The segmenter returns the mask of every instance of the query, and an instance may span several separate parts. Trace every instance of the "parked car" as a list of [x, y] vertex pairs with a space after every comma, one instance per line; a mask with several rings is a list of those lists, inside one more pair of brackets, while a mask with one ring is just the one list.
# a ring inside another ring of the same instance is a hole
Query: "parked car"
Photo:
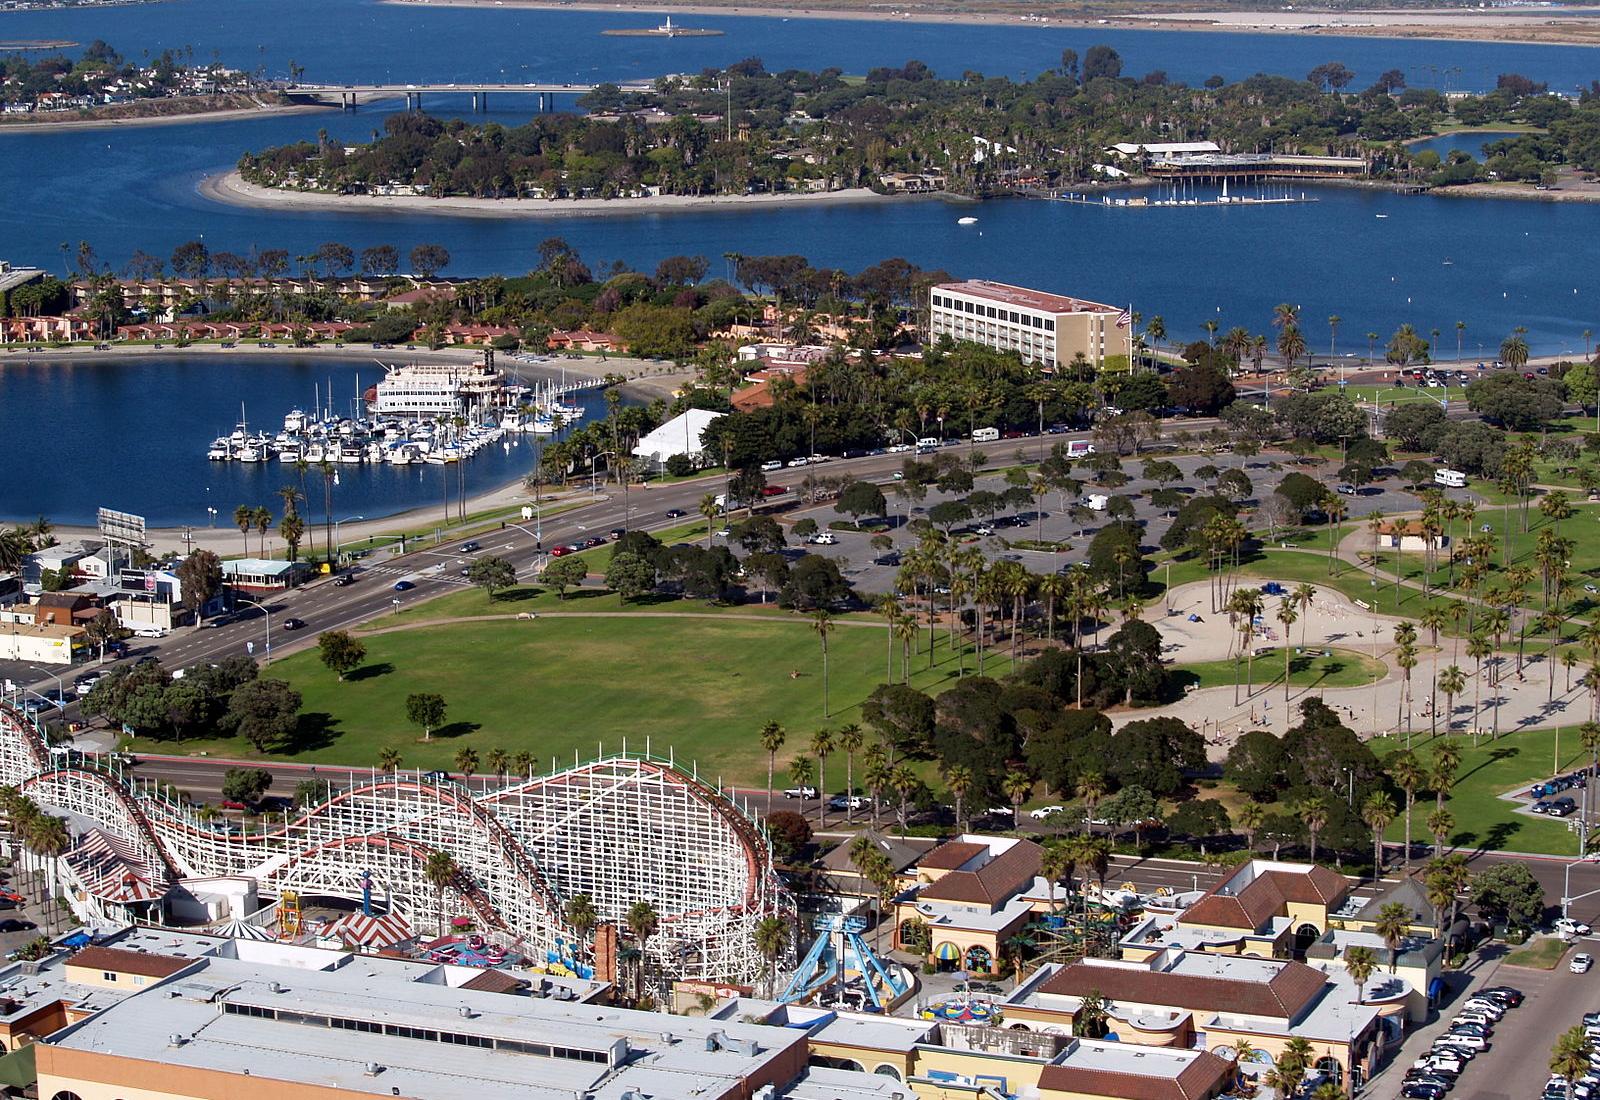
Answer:
[[568, 545], [560, 545], [553, 547], [550, 551], [551, 557], [562, 557], [574, 552], [575, 548]]
[[1593, 956], [1587, 953], [1579, 953], [1573, 957], [1569, 965], [1570, 972], [1576, 974], [1585, 974], [1592, 968], [1594, 961]]
[[1512, 1008], [1519, 1007], [1524, 998], [1524, 994], [1514, 987], [1506, 986], [1497, 986], [1480, 988], [1474, 996], [1476, 998], [1488, 998]]
[[805, 785], [803, 786], [797, 786], [785, 789], [783, 792], [785, 799], [813, 799], [817, 797], [817, 789], [813, 786]]
[[1553, 927], [1556, 932], [1563, 935], [1576, 936], [1585, 936], [1590, 934], [1592, 928], [1586, 923], [1569, 917], [1562, 917], [1555, 921]]
[[1040, 807], [1029, 811], [1029, 816], [1037, 820], [1044, 820], [1056, 814], [1064, 811], [1065, 807], [1058, 804]]
[[825, 531], [821, 531], [810, 537], [808, 541], [813, 544], [822, 545], [833, 545], [837, 543], [837, 539], [831, 532]]
[[1466, 1028], [1460, 1029], [1452, 1028], [1440, 1039], [1450, 1045], [1464, 1046], [1468, 1049], [1479, 1051], [1487, 1050], [1489, 1044], [1487, 1036], [1475, 1033], [1474, 1029]]
[[1442, 1100], [1448, 1091], [1446, 1087], [1440, 1083], [1429, 1081], [1409, 1081], [1402, 1086], [1401, 1096], [1409, 1100]]
[[31, 921], [13, 918], [0, 920], [0, 933], [8, 933], [33, 930], [37, 927], [35, 923]]
[[623, 527], [619, 527], [611, 530], [609, 534], [614, 541], [622, 538], [627, 534], [627, 529]]

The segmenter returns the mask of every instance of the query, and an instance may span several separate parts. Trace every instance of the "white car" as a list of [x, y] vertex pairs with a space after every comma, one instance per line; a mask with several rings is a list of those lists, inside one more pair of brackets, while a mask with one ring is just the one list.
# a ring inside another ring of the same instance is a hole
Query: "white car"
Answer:
[[1593, 956], [1587, 953], [1579, 953], [1573, 957], [1569, 965], [1570, 972], [1576, 974], [1584, 974], [1590, 970], [1594, 962]]
[[911, 444], [901, 443], [891, 445], [887, 449], [887, 453], [902, 453], [911, 451], [913, 448]]
[[760, 470], [764, 472], [769, 472], [782, 469], [784, 464], [781, 460], [770, 460], [760, 464]]
[[1451, 1031], [1440, 1037], [1436, 1042], [1436, 1046], [1442, 1044], [1461, 1047], [1476, 1051], [1485, 1051], [1489, 1045], [1488, 1039], [1481, 1036], [1461, 1033]]
[[783, 794], [786, 799], [812, 799], [817, 797], [817, 789], [813, 786], [797, 786], [783, 790]]
[[988, 524], [981, 524], [974, 528], [974, 533], [980, 536], [986, 537], [994, 534], [994, 528]]
[[1056, 814], [1064, 811], [1065, 807], [1061, 805], [1051, 805], [1034, 809], [1029, 811], [1029, 815], [1036, 820], [1044, 820]]
[[1564, 936], [1586, 936], [1590, 934], [1591, 928], [1589, 924], [1570, 918], [1564, 917], [1555, 921], [1554, 926], [1555, 931]]
[[830, 532], [822, 531], [811, 537], [809, 541], [813, 544], [822, 545], [833, 545], [837, 543], [836, 537]]

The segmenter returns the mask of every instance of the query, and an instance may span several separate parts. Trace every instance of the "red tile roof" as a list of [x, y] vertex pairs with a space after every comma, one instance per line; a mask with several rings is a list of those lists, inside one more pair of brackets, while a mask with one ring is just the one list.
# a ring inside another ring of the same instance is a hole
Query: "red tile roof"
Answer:
[[1112, 1001], [1198, 1011], [1293, 1019], [1326, 987], [1324, 974], [1300, 962], [1285, 962], [1267, 982], [1080, 962], [1062, 968], [1040, 985], [1040, 993], [1082, 997], [1095, 992]]
[[97, 946], [89, 946], [80, 950], [68, 959], [66, 965], [109, 972], [160, 978], [168, 977], [193, 965], [194, 961], [137, 951]]
[[1039, 1091], [1075, 1093], [1132, 1100], [1204, 1100], [1219, 1093], [1233, 1073], [1233, 1064], [1208, 1051], [1203, 1051], [1176, 1076], [1130, 1073], [1070, 1065], [1049, 1065], [1044, 1068], [1039, 1079]]
[[921, 858], [918, 862], [919, 867], [937, 870], [955, 870], [966, 864], [976, 856], [988, 850], [987, 845], [966, 841], [950, 841], [936, 847]]
[[918, 892], [918, 899], [984, 904], [992, 908], [1002, 904], [1033, 881], [1040, 871], [1042, 850], [1036, 843], [1022, 840], [974, 871], [952, 870]]
[[1219, 892], [1229, 886], [1227, 881], [1220, 883], [1182, 914], [1179, 923], [1234, 928], [1249, 931], [1259, 930], [1274, 916], [1285, 915], [1287, 903], [1334, 905], [1349, 890], [1349, 883], [1344, 877], [1320, 865], [1312, 865], [1307, 872], [1268, 870], [1258, 873], [1254, 879], [1233, 894]]

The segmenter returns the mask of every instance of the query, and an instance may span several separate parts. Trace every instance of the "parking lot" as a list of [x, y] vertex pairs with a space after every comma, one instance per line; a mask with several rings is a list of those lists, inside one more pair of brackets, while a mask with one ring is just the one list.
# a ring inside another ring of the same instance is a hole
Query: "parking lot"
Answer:
[[1473, 990], [1487, 986], [1510, 986], [1522, 991], [1526, 999], [1520, 1007], [1508, 1011], [1489, 1037], [1489, 1047], [1470, 1061], [1449, 1093], [1450, 1100], [1538, 1100], [1550, 1075], [1548, 1065], [1551, 1050], [1562, 1031], [1580, 1023], [1585, 1012], [1600, 1011], [1600, 969], [1577, 975], [1569, 970], [1569, 961], [1577, 951], [1600, 952], [1600, 941], [1586, 936], [1551, 971], [1503, 965], [1504, 947], [1492, 944], [1486, 950], [1495, 957], [1472, 964], [1463, 972], [1447, 973], [1446, 981], [1453, 994], [1440, 1009], [1439, 1018], [1410, 1036], [1401, 1051], [1362, 1093], [1373, 1100], [1393, 1100], [1401, 1096], [1402, 1080], [1409, 1067], [1447, 1030], [1452, 1019]]
[[[969, 539], [992, 560], [1018, 560], [1034, 573], [1052, 572], [1083, 558], [1095, 533], [1109, 521], [1105, 511], [1076, 517], [1070, 512], [1078, 500], [1051, 491], [1023, 509], [1005, 508], [997, 513], [991, 534], [979, 535], [980, 519], [956, 527], [955, 536]], [[1253, 487], [1245, 508], [1268, 498], [1287, 474], [1298, 471], [1331, 485], [1335, 479], [1333, 464], [1298, 466], [1264, 457], [1243, 462], [1230, 455], [1180, 455], [1149, 452], [1138, 457], [1124, 456], [1122, 466], [1129, 483], [1116, 488], [1103, 488], [1088, 482], [1088, 470], [1076, 475], [1085, 479], [1084, 493], [1130, 496], [1147, 551], [1155, 550], [1173, 520], [1170, 513], [1150, 503], [1149, 494], [1162, 486], [1141, 476], [1145, 460], [1164, 457], [1179, 467], [1185, 479], [1173, 486], [1188, 496], [1206, 490], [1196, 471], [1206, 466], [1242, 469]], [[917, 541], [908, 524], [944, 501], [959, 499], [967, 494], [946, 493], [930, 486], [922, 499], [913, 502], [896, 492], [894, 481], [880, 482], [890, 509], [887, 530], [875, 527], [862, 532], [832, 531], [835, 541], [828, 545], [807, 544], [803, 549], [848, 563], [841, 568], [852, 584], [864, 592], [888, 592], [894, 587], [897, 565], [873, 563], [882, 553], [870, 545], [874, 534], [889, 534], [898, 553], [913, 547]], [[1386, 514], [1419, 510], [1421, 501], [1391, 475], [1345, 498], [1347, 531], [1359, 518], [1380, 510]], [[785, 519], [793, 521], [810, 516], [824, 531], [832, 521], [847, 519], [828, 502], [787, 512]], [[1003, 491], [1008, 487], [1001, 473], [976, 476], [973, 490]], [[1056, 553], [1014, 546], [1025, 541], [1066, 542], [1066, 548]], [[771, 483], [798, 490], [797, 470], [771, 474]], [[1448, 490], [1448, 495], [1470, 496], [1470, 490]]]

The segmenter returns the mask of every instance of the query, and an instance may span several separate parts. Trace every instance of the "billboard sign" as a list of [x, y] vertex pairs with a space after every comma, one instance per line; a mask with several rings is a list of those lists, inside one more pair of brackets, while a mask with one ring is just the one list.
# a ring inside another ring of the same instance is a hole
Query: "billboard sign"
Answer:
[[146, 522], [145, 517], [100, 507], [97, 512], [98, 526], [100, 536], [110, 542], [142, 546], [145, 542], [146, 530]]

